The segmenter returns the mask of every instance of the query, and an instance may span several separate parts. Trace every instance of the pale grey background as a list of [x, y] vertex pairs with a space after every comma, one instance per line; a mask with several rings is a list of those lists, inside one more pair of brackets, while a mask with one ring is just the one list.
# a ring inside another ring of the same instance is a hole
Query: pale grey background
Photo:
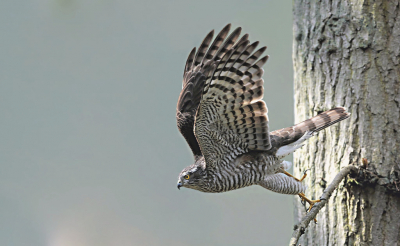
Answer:
[[260, 40], [262, 45], [267, 45], [270, 59], [266, 67], [265, 100], [269, 108], [270, 126], [271, 130], [291, 125], [293, 121], [292, 62], [292, 30], [291, 1], [220, 1], [40, 0], [1, 0], [0, 5], [0, 197], [0, 245], [92, 246], [119, 245], [283, 245], [288, 243], [293, 225], [292, 196], [275, 194], [259, 187], [253, 187], [221, 194], [207, 194], [185, 189], [178, 191], [176, 187], [177, 176], [181, 170], [192, 162], [191, 152], [177, 130], [175, 123], [175, 106], [181, 88], [182, 72], [188, 52], [201, 41], [212, 28], [218, 31], [229, 22], [249, 33], [252, 41]]

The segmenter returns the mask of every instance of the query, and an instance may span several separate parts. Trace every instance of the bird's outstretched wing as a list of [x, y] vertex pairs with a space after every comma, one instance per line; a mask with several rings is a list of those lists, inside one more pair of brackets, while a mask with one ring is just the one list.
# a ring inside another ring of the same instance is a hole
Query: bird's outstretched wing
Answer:
[[[223, 56], [231, 49], [235, 48], [233, 45], [239, 36], [241, 30], [234, 32], [227, 38], [231, 25], [229, 24], [221, 30], [210, 46], [213, 36], [214, 30], [207, 35], [196, 52], [196, 47], [191, 51], [186, 62], [183, 77], [183, 81], [182, 90], [178, 99], [176, 116], [178, 129], [184, 137], [189, 145], [196, 159], [202, 155], [200, 147], [194, 134], [194, 125], [196, 112], [199, 105], [204, 88], [205, 83], [210, 77]], [[249, 35], [245, 35], [240, 39], [240, 43], [246, 41]]]
[[[227, 52], [217, 64], [210, 78], [206, 80], [202, 96], [195, 120], [195, 133], [202, 153], [205, 157], [207, 168], [212, 168], [218, 165], [224, 165], [235, 159], [239, 155], [247, 152], [250, 150], [267, 150], [271, 148], [270, 139], [268, 128], [267, 108], [265, 102], [262, 101], [264, 89], [262, 76], [263, 72], [262, 66], [266, 63], [268, 56], [260, 57], [267, 47], [262, 47], [253, 53], [258, 43], [250, 44], [246, 37], [246, 40], [240, 40], [233, 47], [233, 43], [229, 43], [226, 48]], [[231, 34], [239, 36], [240, 27]]]

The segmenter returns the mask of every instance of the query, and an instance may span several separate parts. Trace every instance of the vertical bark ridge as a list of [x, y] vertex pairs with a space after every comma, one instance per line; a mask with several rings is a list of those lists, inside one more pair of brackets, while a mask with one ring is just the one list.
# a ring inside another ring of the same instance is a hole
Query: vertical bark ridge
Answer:
[[[318, 225], [310, 225], [301, 240], [301, 245], [400, 245], [400, 193], [391, 192], [385, 187], [400, 179], [400, 16], [400, 0], [323, 0], [319, 1], [299, 0], [294, 2], [294, 40], [293, 53], [295, 86], [296, 122], [302, 121], [335, 106], [345, 106], [352, 115], [348, 119], [321, 132], [295, 154], [294, 169], [296, 176], [300, 176], [305, 169], [311, 169], [305, 181], [309, 188], [305, 195], [317, 199], [325, 187], [325, 182], [330, 182], [339, 170], [350, 163], [366, 157], [369, 161], [369, 170], [376, 174], [376, 179], [362, 186], [348, 180], [337, 189], [327, 205], [318, 215]], [[304, 215], [304, 209], [297, 198], [295, 212], [297, 220]]]

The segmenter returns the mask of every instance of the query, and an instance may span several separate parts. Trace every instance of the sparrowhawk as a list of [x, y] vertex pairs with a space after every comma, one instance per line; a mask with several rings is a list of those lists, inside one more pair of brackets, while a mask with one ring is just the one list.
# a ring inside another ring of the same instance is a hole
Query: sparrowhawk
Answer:
[[241, 28], [237, 28], [228, 36], [231, 25], [227, 24], [213, 41], [214, 30], [210, 32], [205, 38], [196, 52], [196, 48], [192, 49], [187, 59], [183, 76], [183, 87], [178, 100], [176, 117], [179, 130], [189, 144], [194, 156], [194, 164], [183, 169], [179, 175], [177, 187], [184, 187], [211, 193], [223, 192], [253, 185], [258, 185], [275, 192], [286, 194], [297, 194], [312, 205], [316, 202], [306, 198], [303, 193], [306, 187], [301, 183], [301, 179], [296, 179], [286, 171], [292, 164], [281, 159], [303, 146], [303, 142], [319, 131], [350, 116], [343, 107], [337, 107], [319, 114], [314, 117], [293, 126], [270, 132], [268, 126], [267, 108], [263, 98], [263, 67], [269, 56], [262, 56], [267, 47], [256, 49], [259, 42], [250, 43], [247, 33], [240, 38]]

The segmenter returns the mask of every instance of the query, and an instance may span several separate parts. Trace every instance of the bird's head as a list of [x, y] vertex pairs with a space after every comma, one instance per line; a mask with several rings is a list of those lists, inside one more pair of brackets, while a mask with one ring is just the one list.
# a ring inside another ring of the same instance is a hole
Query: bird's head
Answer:
[[200, 158], [193, 164], [183, 169], [179, 175], [178, 179], [177, 188], [179, 189], [182, 187], [203, 191], [208, 187], [206, 187], [206, 183], [207, 171], [206, 173], [204, 158]]

